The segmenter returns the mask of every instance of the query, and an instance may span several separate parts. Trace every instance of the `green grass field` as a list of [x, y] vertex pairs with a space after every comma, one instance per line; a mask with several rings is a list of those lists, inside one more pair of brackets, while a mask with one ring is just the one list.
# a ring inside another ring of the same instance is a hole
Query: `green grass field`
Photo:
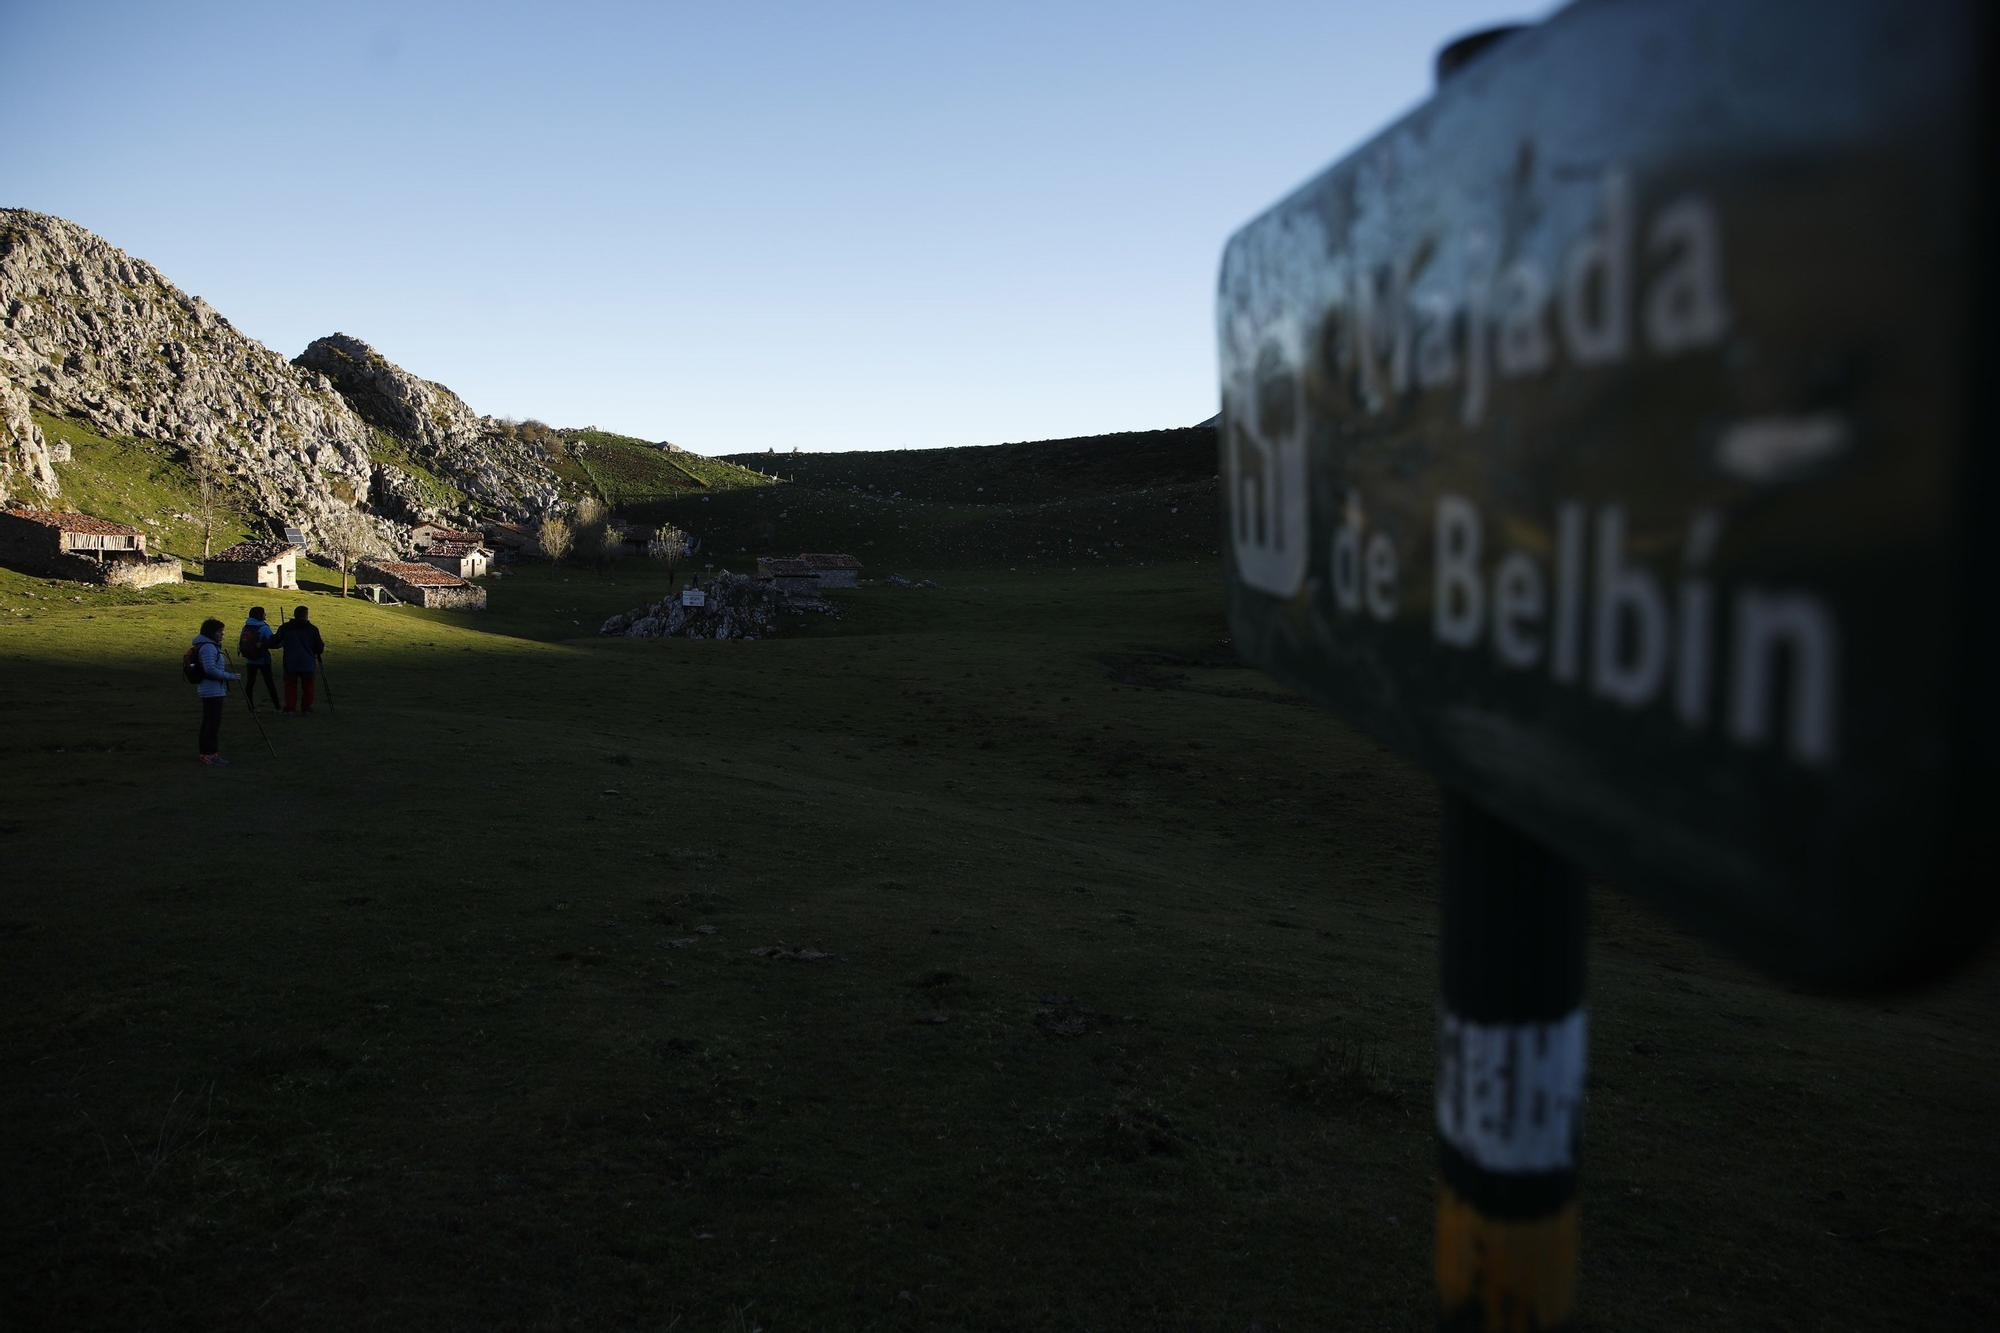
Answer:
[[[0, 947], [2, 1328], [1428, 1329], [1437, 794], [1427, 778], [1232, 660], [1212, 563], [1052, 571], [934, 568], [942, 588], [844, 593], [845, 619], [766, 643], [596, 640], [596, 623], [657, 593], [657, 574], [633, 564], [604, 575], [537, 568], [496, 581], [485, 617], [308, 598], [329, 639], [333, 711], [268, 726], [274, 760], [235, 698], [225, 719], [226, 771], [193, 763], [196, 706], [175, 662], [204, 613], [236, 623], [253, 590], [195, 584], [117, 596], [0, 572], [0, 737], [9, 770]], [[1605, 1329], [1880, 1329], [1983, 1325], [2000, 1313], [1992, 963], [1935, 992], [1880, 1003], [1830, 1002], [1769, 985], [1610, 892], [1593, 902], [1593, 1059], [1584, 1192], [1587, 1325]]]

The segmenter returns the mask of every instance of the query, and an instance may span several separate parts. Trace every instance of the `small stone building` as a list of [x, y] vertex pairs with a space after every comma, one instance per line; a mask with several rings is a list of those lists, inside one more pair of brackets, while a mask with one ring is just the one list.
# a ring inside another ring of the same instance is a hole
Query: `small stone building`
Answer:
[[483, 534], [455, 529], [439, 520], [425, 520], [412, 527], [410, 538], [413, 548], [421, 554], [427, 553], [438, 541], [480, 544]]
[[526, 525], [509, 522], [490, 522], [483, 527], [484, 545], [494, 552], [495, 559], [501, 561], [515, 560], [534, 553], [539, 549], [534, 531]]
[[208, 559], [203, 568], [208, 581], [251, 585], [286, 590], [298, 588], [296, 566], [301, 547], [288, 542], [245, 541], [224, 549]]
[[420, 560], [464, 580], [484, 576], [488, 571], [494, 555], [493, 550], [483, 545], [477, 540], [437, 537], [421, 552]]
[[410, 562], [364, 562], [358, 568], [359, 578], [384, 585], [400, 600], [420, 606], [453, 609], [485, 609], [487, 591], [428, 563]]
[[819, 575], [804, 559], [793, 557], [758, 557], [756, 563], [756, 580], [769, 583], [781, 591], [815, 593], [822, 587]]
[[833, 553], [805, 553], [798, 558], [818, 576], [818, 586], [822, 588], [852, 588], [857, 586], [861, 563], [852, 555]]
[[182, 581], [180, 562], [169, 556], [147, 554], [145, 535], [137, 528], [88, 515], [11, 507], [0, 510], [0, 563], [31, 574], [125, 587], [142, 587]]

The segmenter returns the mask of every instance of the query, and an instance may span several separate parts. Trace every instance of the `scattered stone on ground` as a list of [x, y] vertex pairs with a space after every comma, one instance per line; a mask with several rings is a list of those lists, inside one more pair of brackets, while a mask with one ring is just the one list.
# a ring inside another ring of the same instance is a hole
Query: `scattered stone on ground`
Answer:
[[758, 640], [781, 630], [784, 617], [808, 614], [839, 616], [837, 604], [817, 594], [782, 590], [772, 584], [724, 572], [700, 587], [706, 595], [704, 606], [687, 607], [677, 594], [607, 619], [598, 632], [604, 636]]
[[790, 948], [780, 945], [758, 947], [749, 951], [752, 955], [765, 958], [804, 962], [820, 962], [833, 960], [836, 955], [811, 948]]

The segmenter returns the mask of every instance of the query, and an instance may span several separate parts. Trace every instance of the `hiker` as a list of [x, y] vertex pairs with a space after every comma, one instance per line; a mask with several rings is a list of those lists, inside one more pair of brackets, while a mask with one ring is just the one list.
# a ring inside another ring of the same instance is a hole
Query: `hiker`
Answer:
[[306, 606], [297, 606], [291, 620], [282, 625], [274, 634], [273, 645], [283, 651], [284, 696], [283, 713], [310, 714], [313, 708], [318, 660], [325, 652], [324, 641], [317, 627], [310, 623]]
[[264, 618], [264, 607], [254, 606], [250, 610], [238, 638], [239, 654], [246, 682], [246, 701], [254, 708], [255, 685], [261, 673], [273, 708], [281, 708], [270, 654], [274, 633]]
[[199, 679], [195, 682], [202, 713], [198, 745], [198, 758], [204, 765], [227, 765], [228, 761], [219, 754], [219, 730], [229, 681], [241, 679], [238, 674], [229, 670], [220, 642], [225, 627], [221, 619], [209, 618], [203, 622], [190, 650], [199, 669]]

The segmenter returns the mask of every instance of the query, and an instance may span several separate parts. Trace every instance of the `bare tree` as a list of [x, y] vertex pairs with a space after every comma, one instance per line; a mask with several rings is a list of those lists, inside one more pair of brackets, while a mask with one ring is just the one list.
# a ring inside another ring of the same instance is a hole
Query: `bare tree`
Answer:
[[221, 509], [224, 478], [223, 460], [220, 450], [213, 441], [198, 441], [189, 447], [188, 462], [195, 490], [195, 512], [202, 529], [204, 562], [210, 557], [217, 519]]
[[380, 553], [383, 545], [375, 531], [359, 511], [351, 509], [341, 512], [321, 525], [321, 545], [328, 559], [342, 572], [341, 597], [346, 598], [349, 590], [349, 577], [355, 565], [364, 559]]
[[552, 562], [559, 562], [569, 554], [574, 544], [574, 535], [570, 524], [562, 518], [551, 515], [543, 518], [536, 529], [536, 541], [544, 556]]
[[687, 534], [671, 524], [664, 524], [655, 531], [647, 546], [647, 555], [665, 565], [667, 582], [671, 586], [678, 563], [688, 555], [690, 550]]
[[624, 539], [623, 532], [616, 526], [606, 521], [592, 532], [592, 553], [597, 564], [601, 567], [609, 564], [617, 555]]

